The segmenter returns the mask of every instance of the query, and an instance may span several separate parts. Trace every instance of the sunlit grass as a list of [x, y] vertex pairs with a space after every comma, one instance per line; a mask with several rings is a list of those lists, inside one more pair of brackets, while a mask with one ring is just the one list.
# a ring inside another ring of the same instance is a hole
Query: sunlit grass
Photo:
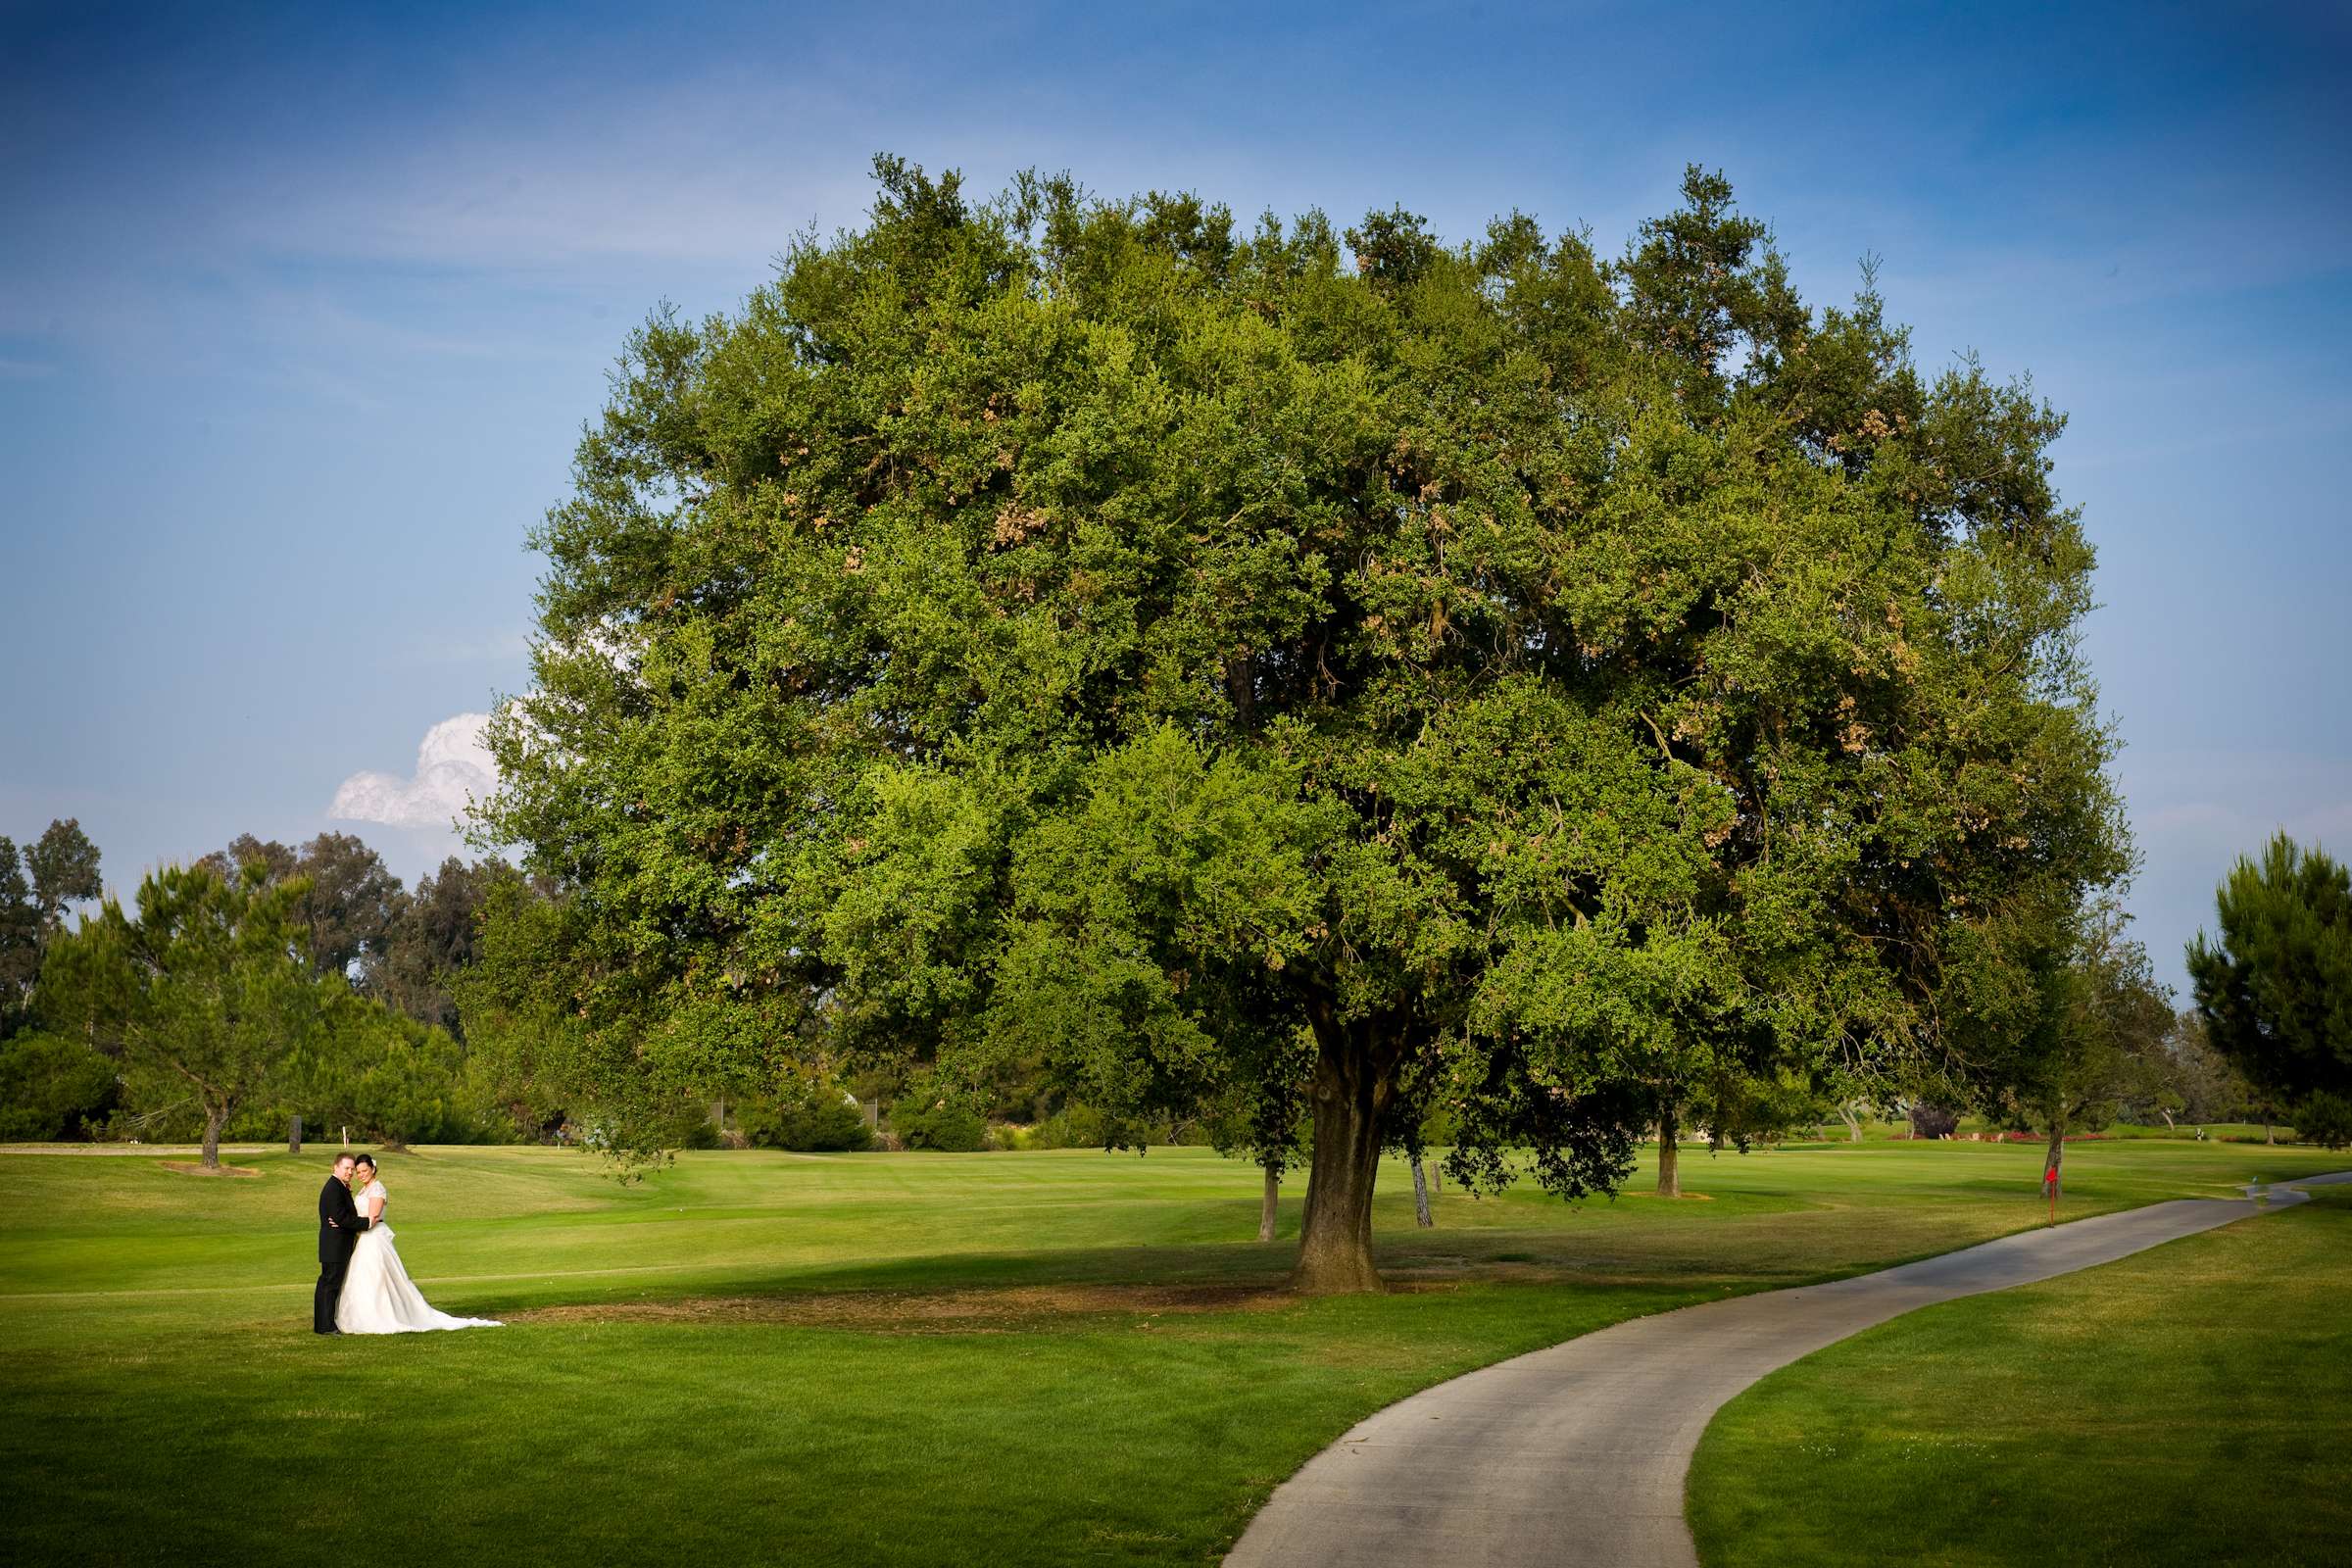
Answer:
[[[1378, 1243], [1396, 1294], [1309, 1303], [1278, 1297], [1290, 1248], [1255, 1246], [1256, 1172], [1199, 1151], [818, 1157], [747, 1152], [694, 1154], [638, 1187], [616, 1187], [590, 1155], [536, 1150], [434, 1149], [385, 1158], [402, 1253], [438, 1306], [518, 1323], [457, 1336], [318, 1342], [307, 1333], [317, 1155], [235, 1154], [259, 1180], [192, 1178], [146, 1156], [0, 1155], [0, 1555], [11, 1561], [635, 1560], [709, 1552], [761, 1560], [1199, 1562], [1221, 1551], [1275, 1483], [1366, 1412], [1445, 1376], [1644, 1311], [1916, 1257], [2038, 1222], [2037, 1152], [2018, 1146], [1876, 1146], [1683, 1159], [1693, 1202], [1636, 1196], [1569, 1208], [1531, 1191], [1477, 1201], [1447, 1187], [1434, 1231], [1415, 1230], [1402, 1167], [1383, 1172]], [[2344, 1163], [2310, 1151], [2138, 1143], [2082, 1147], [2070, 1161], [2069, 1216]]]
[[1704, 1438], [1690, 1482], [1690, 1519], [1706, 1563], [1980, 1565], [2042, 1563], [2337, 1565], [2352, 1560], [2352, 1448], [2344, 1441], [2352, 1392], [2352, 1193], [2338, 1187], [2310, 1204], [2176, 1243], [2080, 1275], [1922, 1310], [1823, 1351], [1769, 1378], [1726, 1407]]

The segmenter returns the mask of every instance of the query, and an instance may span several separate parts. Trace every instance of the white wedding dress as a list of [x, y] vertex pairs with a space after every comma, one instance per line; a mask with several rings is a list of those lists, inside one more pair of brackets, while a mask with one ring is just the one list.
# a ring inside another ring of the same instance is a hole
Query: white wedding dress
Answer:
[[[394, 1233], [380, 1219], [359, 1235], [336, 1311], [336, 1327], [346, 1334], [390, 1334], [500, 1325], [497, 1320], [458, 1317], [432, 1308], [408, 1276], [393, 1244]], [[372, 1199], [389, 1199], [383, 1183], [377, 1179], [357, 1195], [357, 1204], [364, 1213]]]

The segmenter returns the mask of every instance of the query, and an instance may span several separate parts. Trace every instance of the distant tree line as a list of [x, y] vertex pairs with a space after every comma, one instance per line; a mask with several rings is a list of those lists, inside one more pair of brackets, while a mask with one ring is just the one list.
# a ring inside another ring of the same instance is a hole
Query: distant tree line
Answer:
[[[359, 837], [329, 831], [296, 847], [242, 834], [222, 850], [146, 875], [129, 905], [105, 892], [98, 850], [73, 819], [57, 821], [26, 851], [0, 837], [0, 1139], [201, 1140], [210, 1165], [222, 1139], [282, 1138], [297, 1114], [316, 1130], [346, 1128], [374, 1142], [496, 1142], [541, 1131], [501, 1095], [491, 1061], [474, 1059], [456, 996], [476, 950], [480, 914], [494, 888], [524, 885], [523, 875], [495, 858], [466, 862], [453, 857], [410, 890]], [[73, 927], [68, 906], [92, 900], [98, 907]]]
[[34, 998], [45, 955], [65, 929], [68, 906], [100, 895], [99, 853], [74, 818], [53, 820], [40, 838], [21, 851], [14, 840], [0, 835], [0, 1138], [19, 1140], [79, 1135], [89, 1117], [106, 1115], [116, 1102], [116, 1072], [110, 1062], [86, 1048], [44, 1033], [35, 1028]]
[[[553, 1139], [568, 1131], [597, 1142], [598, 1111], [573, 1124], [576, 1083], [545, 1074], [539, 1054], [564, 1021], [517, 1011], [510, 998], [527, 988], [488, 958], [515, 962], [514, 933], [563, 918], [557, 892], [497, 859], [449, 859], [409, 890], [357, 836], [327, 832], [296, 848], [244, 834], [222, 850], [144, 878], [133, 911], [104, 898], [97, 849], [70, 818], [24, 849], [0, 836], [0, 1139], [201, 1138], [212, 1159], [221, 1138], [280, 1137], [292, 1116], [390, 1143]], [[2221, 930], [2190, 945], [2196, 1005], [2176, 1011], [2111, 901], [2061, 910], [2015, 972], [2038, 978], [1996, 999], [2009, 1013], [1973, 1029], [1980, 1048], [1903, 1081], [1915, 1135], [1948, 1132], [1959, 1108], [2046, 1136], [2051, 1179], [2062, 1172], [2066, 1137], [2126, 1121], [2153, 1127], [2261, 1122], [2337, 1146], [2349, 1140], [2344, 954], [2352, 918], [2342, 867], [2282, 838], [2234, 869], [2216, 897]], [[1190, 1115], [1124, 1115], [1085, 1102], [1041, 1059], [1001, 1056], [980, 1076], [957, 1078], [908, 1059], [868, 1058], [855, 1073], [796, 1064], [732, 1102], [675, 1096], [660, 1140], [669, 1148], [737, 1143], [799, 1150], [1142, 1147], [1192, 1143], [1250, 1152], [1269, 1168], [1269, 1205], [1284, 1163], [1311, 1150], [1311, 1122], [1296, 1108], [1288, 1128], [1270, 1128], [1260, 1102], [1237, 1094], [1199, 1102]], [[1682, 1100], [1684, 1122], [1719, 1147], [1785, 1135], [1852, 1109], [1818, 1083], [1784, 1075], [1716, 1081]], [[1451, 1146], [1458, 1128], [1442, 1108], [1417, 1130], [1424, 1145]], [[1660, 1192], [1677, 1190], [1668, 1127], [1661, 1123]], [[67, 926], [71, 905], [103, 901], [79, 931]]]

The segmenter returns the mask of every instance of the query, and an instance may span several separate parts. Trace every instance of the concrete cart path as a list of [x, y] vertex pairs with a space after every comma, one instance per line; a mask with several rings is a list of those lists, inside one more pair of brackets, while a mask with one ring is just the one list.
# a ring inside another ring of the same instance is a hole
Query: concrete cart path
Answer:
[[[1229, 1568], [1336, 1568], [1340, 1565], [1590, 1565], [1593, 1568], [1697, 1568], [1684, 1514], [1685, 1477], [1697, 1441], [1718, 1407], [1769, 1372], [1864, 1329], [1924, 1305], [2046, 1279], [2116, 1259], [2256, 1213], [2253, 1200], [2182, 1200], [2070, 1222], [1839, 1282], [1728, 1298], [1626, 1322], [1471, 1373], [1408, 1397], [1359, 1424], [1276, 1491], [1226, 1559]], [[2276, 1207], [2307, 1200], [2282, 1188], [2352, 1180], [2347, 1172], [2277, 1184]]]

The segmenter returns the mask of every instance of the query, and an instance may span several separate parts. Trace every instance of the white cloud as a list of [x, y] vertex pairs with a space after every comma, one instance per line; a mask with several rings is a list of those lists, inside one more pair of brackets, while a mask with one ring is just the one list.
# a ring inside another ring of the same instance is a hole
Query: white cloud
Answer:
[[462, 713], [431, 726], [418, 749], [416, 771], [410, 779], [375, 771], [356, 772], [341, 783], [328, 809], [329, 817], [412, 828], [448, 829], [473, 800], [487, 798], [498, 786], [497, 766], [482, 742], [489, 713]]

